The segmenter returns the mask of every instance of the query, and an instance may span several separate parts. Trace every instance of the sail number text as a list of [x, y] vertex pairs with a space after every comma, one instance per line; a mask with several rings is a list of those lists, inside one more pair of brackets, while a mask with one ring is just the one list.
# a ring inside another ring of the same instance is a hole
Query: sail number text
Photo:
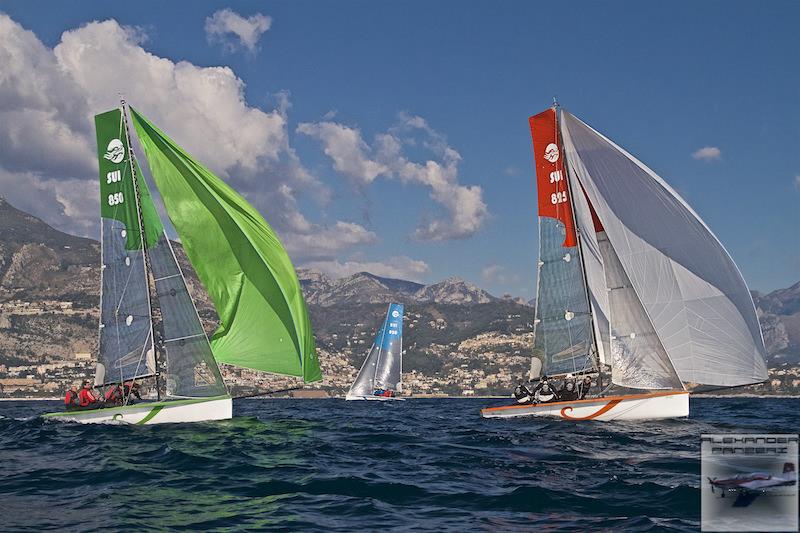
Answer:
[[116, 192], [118, 193], [109, 194], [108, 197], [108, 205], [111, 206], [122, 204], [124, 201], [123, 193], [121, 192]]
[[566, 191], [559, 191], [551, 194], [551, 203], [555, 205], [556, 204], [564, 203], [568, 200], [568, 196]]
[[115, 183], [121, 181], [122, 177], [121, 176], [121, 172], [120, 170], [116, 170], [107, 173], [107, 184]]

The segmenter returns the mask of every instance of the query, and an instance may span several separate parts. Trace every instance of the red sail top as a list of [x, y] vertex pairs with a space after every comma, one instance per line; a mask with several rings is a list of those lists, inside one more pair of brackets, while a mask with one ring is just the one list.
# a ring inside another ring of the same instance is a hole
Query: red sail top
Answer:
[[538, 204], [538, 214], [542, 217], [551, 217], [559, 220], [564, 224], [566, 231], [565, 240], [562, 246], [567, 247], [573, 247], [577, 245], [576, 236], [568, 187], [568, 183], [563, 160], [563, 149], [560, 142], [558, 129], [556, 110], [552, 108], [529, 118], [533, 143], [535, 164], [537, 180]]

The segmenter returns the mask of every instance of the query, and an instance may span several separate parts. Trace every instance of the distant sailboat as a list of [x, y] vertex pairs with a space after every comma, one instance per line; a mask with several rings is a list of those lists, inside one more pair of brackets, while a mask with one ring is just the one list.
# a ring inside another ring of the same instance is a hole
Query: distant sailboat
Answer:
[[751, 295], [736, 265], [717, 238], [695, 212], [664, 180], [620, 147], [566, 111], [554, 107], [530, 118], [537, 178], [540, 252], [539, 256], [533, 368], [540, 366], [548, 377], [563, 377], [567, 374], [594, 374], [603, 386], [600, 397], [570, 401], [482, 409], [483, 417], [554, 416], [572, 420], [651, 419], [689, 416], [689, 389], [733, 387], [761, 382], [767, 379], [764, 344]]
[[130, 112], [154, 180], [189, 259], [214, 304], [221, 324], [210, 340], [206, 336], [181, 271], [131, 147], [125, 102], [120, 108], [95, 116], [100, 167], [102, 264], [100, 338], [95, 387], [147, 379], [154, 379], [159, 401], [131, 404], [126, 397], [123, 405], [98, 409], [51, 413], [44, 416], [85, 423], [120, 422], [136, 424], [206, 421], [232, 418], [232, 400], [219, 373], [218, 362], [315, 381], [321, 378], [311, 327], [301, 289], [292, 264], [274, 232], [255, 209], [232, 188], [201, 165], [133, 108]]
[[396, 393], [402, 392], [402, 339], [403, 317], [404, 308], [402, 304], [391, 303], [389, 307], [384, 321], [376, 336], [375, 340], [355, 380], [346, 396], [346, 400], [377, 400], [382, 401], [403, 399], [396, 397]]

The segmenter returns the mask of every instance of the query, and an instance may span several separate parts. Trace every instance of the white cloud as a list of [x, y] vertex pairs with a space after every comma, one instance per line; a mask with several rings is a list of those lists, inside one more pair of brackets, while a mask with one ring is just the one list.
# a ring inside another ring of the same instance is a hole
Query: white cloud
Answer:
[[210, 43], [220, 42], [227, 50], [232, 52], [240, 48], [246, 48], [250, 53], [258, 50], [258, 42], [263, 33], [270, 29], [272, 22], [271, 18], [260, 13], [246, 18], [227, 8], [216, 12], [205, 20], [205, 30], [207, 38]]
[[798, 191], [799, 189], [800, 191], [800, 175], [795, 175], [794, 180], [794, 184]]
[[363, 140], [359, 130], [341, 124], [330, 122], [323, 122], [319, 123], [301, 123], [297, 128], [298, 132], [316, 139], [322, 143], [324, 152], [333, 162], [334, 167], [337, 171], [353, 180], [357, 185], [368, 185], [378, 176], [386, 173], [388, 169], [383, 165], [370, 159], [367, 154], [371, 149]]
[[399, 255], [382, 262], [372, 261], [314, 261], [303, 264], [303, 267], [318, 270], [334, 278], [346, 277], [359, 272], [368, 272], [378, 276], [403, 279], [412, 281], [421, 282], [430, 269], [426, 262]]
[[144, 114], [156, 120], [157, 124], [182, 146], [246, 196], [263, 213], [298, 260], [307, 252], [302, 246], [315, 247], [308, 257], [334, 256], [339, 250], [376, 241], [375, 234], [352, 222], [336, 221], [328, 227], [312, 223], [302, 215], [295, 196], [304, 191], [323, 204], [331, 193], [303, 165], [289, 142], [288, 125], [289, 93], [278, 93], [276, 109], [267, 112], [247, 104], [244, 95], [244, 82], [228, 67], [200, 67], [185, 61], [177, 62], [152, 54], [140, 46], [145, 39], [141, 31], [121, 26], [114, 20], [95, 22], [64, 32], [59, 43], [50, 50], [36, 36], [0, 12], [0, 191], [15, 205], [64, 230], [96, 236], [99, 198], [93, 114], [118, 106], [118, 92]]
[[698, 160], [710, 161], [719, 160], [721, 157], [721, 150], [716, 147], [708, 146], [701, 148], [692, 153], [692, 158]]
[[507, 268], [501, 265], [495, 264], [490, 264], [482, 269], [481, 274], [482, 280], [487, 283], [510, 284], [518, 284], [520, 280], [518, 274], [509, 273]]
[[[461, 159], [460, 154], [448, 145], [443, 136], [431, 128], [423, 118], [400, 113], [398, 124], [384, 133], [377, 135], [372, 146], [366, 143], [358, 129], [335, 122], [301, 123], [296, 130], [321, 142], [324, 151], [331, 159], [336, 170], [350, 179], [355, 185], [360, 187], [368, 185], [381, 176], [426, 186], [430, 189], [430, 197], [445, 209], [449, 217], [422, 221], [412, 234], [415, 239], [433, 241], [466, 238], [478, 231], [488, 217], [488, 209], [483, 199], [481, 186], [460, 186], [458, 178], [458, 165]], [[435, 157], [422, 163], [412, 161], [404, 153], [404, 147], [419, 145], [433, 153]]]

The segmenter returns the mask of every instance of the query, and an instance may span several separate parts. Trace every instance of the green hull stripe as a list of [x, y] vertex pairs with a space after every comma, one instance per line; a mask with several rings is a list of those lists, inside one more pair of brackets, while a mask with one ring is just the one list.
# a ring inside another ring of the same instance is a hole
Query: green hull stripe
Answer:
[[164, 406], [163, 405], [159, 405], [152, 409], [149, 414], [148, 414], [144, 418], [135, 424], [140, 425], [141, 425], [145, 424], [155, 416], [162, 410]]
[[156, 408], [160, 409], [164, 407], [179, 405], [185, 405], [218, 400], [231, 399], [229, 395], [192, 399], [168, 401], [138, 404], [119, 407], [114, 407], [83, 411], [68, 411], [53, 413], [46, 413], [40, 416], [47, 417], [64, 417], [87, 416], [102, 413], [112, 412], [116, 413], [148, 407]]

